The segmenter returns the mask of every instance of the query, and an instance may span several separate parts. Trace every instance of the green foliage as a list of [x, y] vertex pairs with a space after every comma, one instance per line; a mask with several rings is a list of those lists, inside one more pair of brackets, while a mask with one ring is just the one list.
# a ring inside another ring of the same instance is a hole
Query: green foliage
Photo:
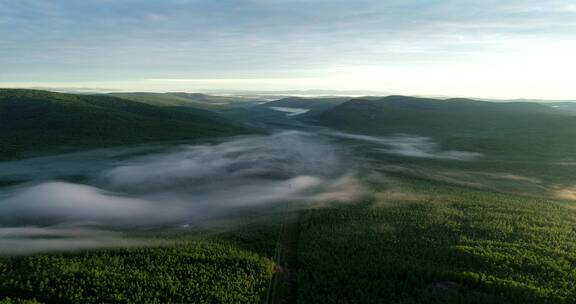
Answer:
[[557, 161], [573, 157], [573, 152], [576, 148], [576, 142], [572, 139], [576, 137], [576, 113], [535, 103], [521, 102], [498, 103], [461, 99], [442, 100], [401, 96], [390, 96], [379, 100], [355, 99], [342, 104], [317, 116], [321, 123], [350, 132], [378, 135], [386, 135], [402, 133], [429, 136], [446, 148], [480, 152], [496, 158], [511, 158], [517, 161], [541, 161], [545, 158]]
[[0, 304], [42, 304], [34, 299], [30, 300], [23, 299], [17, 298], [12, 298], [8, 297], [0, 300]]
[[182, 107], [196, 108], [200, 109], [217, 110], [225, 109], [230, 107], [234, 107], [252, 105], [260, 101], [256, 99], [239, 97], [215, 96], [198, 93], [189, 93], [179, 92], [161, 93], [139, 92], [132, 92], [130, 93], [112, 93], [108, 95], [130, 100], [149, 104], [157, 106]]
[[[172, 239], [177, 245], [147, 248], [109, 249], [5, 258], [0, 261], [0, 303], [52, 303], [259, 303], [272, 277], [277, 242], [289, 263], [279, 263], [298, 278], [297, 303], [573, 303], [576, 296], [576, 212], [552, 201], [496, 192], [490, 190], [548, 195], [545, 189], [568, 185], [576, 176], [569, 165], [576, 150], [576, 115], [541, 105], [522, 103], [499, 104], [467, 100], [436, 100], [393, 96], [380, 100], [354, 100], [335, 107], [319, 117], [321, 122], [351, 132], [378, 135], [406, 133], [433, 137], [444, 148], [484, 152], [486, 157], [470, 162], [417, 159], [379, 153], [367, 143], [354, 147], [368, 168], [381, 168], [387, 178], [373, 183], [374, 197], [366, 201], [302, 211], [299, 221], [290, 223], [290, 229], [281, 229], [278, 218], [268, 215], [269, 221], [249, 224], [225, 233], [158, 232], [157, 239]], [[248, 130], [219, 119], [210, 112], [172, 107], [188, 106], [201, 96], [170, 95], [156, 101], [156, 95], [130, 95], [135, 99], [150, 98], [161, 107], [105, 96], [74, 95], [22, 90], [0, 90], [0, 157], [17, 157], [28, 151], [54, 150], [63, 146], [90, 147], [237, 134]], [[288, 99], [271, 105], [301, 107], [308, 100]], [[482, 190], [450, 185], [456, 179], [467, 182]], [[452, 179], [442, 178], [442, 172], [455, 173]], [[507, 175], [509, 186], [499, 176]]]
[[207, 111], [188, 109], [186, 111], [167, 107], [160, 107], [104, 95], [74, 95], [32, 90], [0, 89], [0, 158], [14, 158], [21, 157], [28, 153], [35, 153], [60, 149], [74, 149], [143, 143], [155, 141], [186, 140], [217, 136], [227, 136], [253, 132], [253, 130], [225, 120]]
[[43, 301], [53, 303], [257, 303], [261, 301], [272, 274], [273, 262], [270, 260], [223, 242], [207, 241], [197, 241], [162, 247], [98, 250], [64, 254], [47, 254], [5, 259], [0, 262], [0, 294], [22, 297], [34, 297]]
[[410, 182], [401, 188], [380, 188], [374, 200], [362, 203], [307, 211], [301, 219], [299, 253], [300, 264], [299, 303], [573, 303], [576, 294], [576, 213], [552, 202], [449, 186], [419, 180]]
[[246, 224], [230, 232], [221, 233], [218, 237], [220, 239], [231, 242], [239, 247], [269, 258], [274, 258], [278, 236], [280, 232], [280, 224], [273, 225], [271, 224], [251, 223], [250, 224]]
[[[531, 192], [534, 196], [551, 196], [556, 190], [557, 186], [572, 187], [576, 176], [575, 163], [576, 139], [576, 112], [535, 103], [521, 102], [500, 103], [459, 99], [442, 100], [399, 96], [391, 96], [381, 99], [356, 99], [342, 104], [316, 117], [320, 123], [348, 132], [377, 136], [387, 136], [401, 134], [406, 134], [431, 137], [433, 142], [438, 143], [442, 150], [459, 150], [483, 153], [481, 157], [473, 161], [459, 161], [404, 157], [383, 152], [377, 144], [364, 143], [357, 151], [370, 157], [377, 166], [392, 164], [398, 168], [402, 166], [409, 175], [430, 177], [437, 173], [455, 174], [468, 177], [459, 179], [463, 182], [501, 191], [519, 193]], [[519, 179], [514, 180], [512, 175], [525, 179], [523, 185]], [[510, 178], [497, 178], [498, 175]]]

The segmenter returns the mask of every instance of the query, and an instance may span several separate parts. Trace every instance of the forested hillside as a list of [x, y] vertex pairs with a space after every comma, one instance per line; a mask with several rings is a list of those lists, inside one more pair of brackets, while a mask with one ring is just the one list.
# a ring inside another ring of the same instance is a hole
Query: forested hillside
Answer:
[[576, 136], [576, 115], [570, 111], [564, 111], [537, 103], [519, 102], [498, 103], [463, 99], [449, 99], [445, 100], [399, 96], [389, 96], [378, 100], [356, 99], [344, 103], [317, 116], [320, 123], [345, 131], [375, 135], [410, 134], [430, 137], [449, 148], [475, 151], [491, 155], [509, 156], [540, 159], [543, 155], [558, 158], [568, 158], [576, 148], [576, 144], [573, 140]]
[[189, 109], [183, 111], [176, 108], [155, 106], [104, 95], [75, 95], [32, 90], [0, 89], [0, 158], [18, 158], [29, 152], [37, 153], [52, 150], [125, 145], [157, 141], [195, 139], [212, 136], [226, 136], [251, 132], [251, 130], [236, 123], [227, 121], [208, 111]]

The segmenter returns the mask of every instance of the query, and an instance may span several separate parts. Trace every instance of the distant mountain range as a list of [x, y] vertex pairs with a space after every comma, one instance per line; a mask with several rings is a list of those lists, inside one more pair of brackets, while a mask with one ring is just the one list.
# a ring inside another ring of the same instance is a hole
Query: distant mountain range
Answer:
[[391, 95], [391, 93], [383, 91], [359, 90], [337, 90], [315, 89], [310, 89], [308, 90], [217, 90], [205, 91], [209, 94], [214, 94], [244, 96], [267, 96], [290, 97], [317, 97], [340, 96], [384, 96]]
[[255, 104], [266, 101], [260, 98], [255, 98], [232, 96], [216, 96], [199, 93], [171, 92], [167, 93], [136, 92], [132, 92], [130, 93], [109, 93], [107, 95], [126, 99], [158, 106], [183, 106], [217, 110], [222, 108], [243, 106]]
[[306, 115], [312, 115], [317, 114], [332, 108], [345, 102], [350, 100], [350, 97], [322, 97], [312, 98], [292, 97], [288, 97], [277, 100], [271, 101], [261, 105], [261, 106], [271, 108], [277, 107], [286, 108], [302, 109], [307, 110]]

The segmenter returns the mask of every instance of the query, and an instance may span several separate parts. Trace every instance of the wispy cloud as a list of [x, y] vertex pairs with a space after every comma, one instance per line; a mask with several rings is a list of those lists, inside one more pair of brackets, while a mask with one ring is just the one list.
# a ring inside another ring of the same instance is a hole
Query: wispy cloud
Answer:
[[409, 135], [405, 134], [401, 135], [381, 137], [372, 136], [333, 131], [329, 131], [325, 133], [340, 138], [350, 139], [375, 144], [374, 149], [385, 153], [402, 156], [416, 158], [421, 158], [445, 160], [468, 161], [474, 160], [481, 157], [481, 153], [476, 152], [452, 150], [444, 150], [429, 137]]
[[[82, 1], [0, 0], [0, 66], [4, 72], [0, 76], [0, 82], [69, 81], [134, 80], [148, 78], [240, 79], [247, 78], [299, 78], [324, 77], [335, 67], [373, 66], [386, 67], [406, 66], [410, 67], [459, 65], [474, 61], [490, 61], [493, 56], [501, 54], [508, 56], [525, 54], [526, 46], [555, 45], [559, 42], [571, 41], [576, 32], [575, 5], [569, 0], [458, 1], [454, 0], [432, 1], [325, 0], [240, 1], [178, 0], [156, 1], [113, 1], [91, 0]], [[382, 86], [394, 86], [394, 82], [382, 82]], [[563, 60], [571, 60], [570, 56], [562, 56]], [[527, 62], [535, 61], [533, 56]]]
[[158, 244], [161, 242], [154, 242], [147, 240], [140, 240], [132, 238], [127, 238], [121, 233], [107, 231], [79, 226], [61, 226], [49, 227], [25, 226], [23, 227], [0, 227], [0, 254], [28, 254], [50, 250], [75, 250], [88, 248], [125, 246], [132, 246]]

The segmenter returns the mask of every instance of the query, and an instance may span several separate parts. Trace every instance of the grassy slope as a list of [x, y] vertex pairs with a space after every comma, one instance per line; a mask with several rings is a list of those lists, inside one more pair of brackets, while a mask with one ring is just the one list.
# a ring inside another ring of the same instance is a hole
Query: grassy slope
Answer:
[[58, 149], [64, 147], [68, 148], [95, 147], [141, 143], [152, 141], [192, 139], [213, 136], [225, 136], [251, 132], [248, 129], [222, 119], [205, 111], [189, 109], [182, 111], [166, 107], [159, 107], [103, 95], [77, 95], [28, 90], [0, 89], [0, 143], [0, 158], [12, 158], [19, 157], [28, 152], [38, 152]]
[[299, 285], [299, 303], [572, 303], [576, 295], [576, 213], [554, 202], [486, 192], [420, 180], [403, 180], [401, 184], [376, 187], [376, 197], [363, 203], [307, 211], [301, 220], [299, 252], [301, 267]]

